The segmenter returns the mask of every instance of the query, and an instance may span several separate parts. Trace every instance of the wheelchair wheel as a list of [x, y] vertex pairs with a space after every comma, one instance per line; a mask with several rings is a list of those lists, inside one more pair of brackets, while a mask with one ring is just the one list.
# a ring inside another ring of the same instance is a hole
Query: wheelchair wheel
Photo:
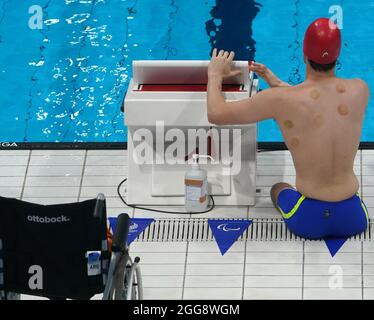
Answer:
[[113, 295], [114, 300], [138, 300], [142, 299], [142, 287], [140, 270], [137, 264], [138, 262], [137, 260], [134, 264], [128, 254], [125, 254], [121, 256], [114, 275], [113, 287], [114, 291], [112, 297]]
[[140, 260], [139, 257], [136, 257], [133, 262], [129, 273], [127, 273], [128, 285], [129, 288], [131, 288], [131, 292], [127, 292], [127, 299], [136, 300], [143, 300], [143, 290], [142, 279], [139, 264]]

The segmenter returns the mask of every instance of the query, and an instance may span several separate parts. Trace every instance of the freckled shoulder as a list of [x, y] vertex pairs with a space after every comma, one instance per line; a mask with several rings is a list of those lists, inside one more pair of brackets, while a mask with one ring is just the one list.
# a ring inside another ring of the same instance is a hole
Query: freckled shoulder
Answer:
[[339, 82], [336, 86], [336, 91], [339, 93], [345, 93], [346, 91], [346, 85], [341, 82]]
[[287, 121], [283, 121], [285, 122], [283, 123], [286, 128], [291, 129], [294, 127], [294, 123], [290, 120], [285, 120]]
[[310, 97], [314, 100], [318, 100], [320, 97], [320, 93], [317, 89], [313, 89], [310, 93]]
[[370, 89], [368, 85], [364, 80], [360, 79], [353, 79], [348, 81], [351, 83], [349, 84], [353, 87], [352, 92], [354, 96], [355, 102], [365, 110], [367, 109], [370, 95]]
[[368, 84], [363, 80], [358, 78], [358, 79], [351, 80], [356, 84], [360, 91], [361, 89], [364, 93], [369, 94], [370, 89], [369, 88]]
[[349, 113], [349, 108], [348, 106], [344, 104], [340, 104], [338, 107], [338, 113], [342, 116], [347, 116]]
[[297, 148], [300, 144], [300, 140], [296, 137], [295, 137], [291, 139], [291, 146], [295, 148]]

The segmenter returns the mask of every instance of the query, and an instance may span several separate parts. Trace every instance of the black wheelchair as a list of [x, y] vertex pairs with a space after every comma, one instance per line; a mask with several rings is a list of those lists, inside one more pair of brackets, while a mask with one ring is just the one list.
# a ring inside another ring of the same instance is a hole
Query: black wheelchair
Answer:
[[131, 259], [127, 242], [130, 220], [127, 214], [119, 214], [116, 230], [112, 239], [108, 235], [105, 195], [99, 194], [98, 198], [77, 203], [50, 205], [40, 205], [13, 199], [0, 197], [0, 300], [10, 300], [19, 299], [21, 294], [45, 297], [54, 300], [76, 299], [81, 300], [90, 299], [98, 294], [103, 294], [103, 300], [143, 300], [143, 289], [138, 257]]

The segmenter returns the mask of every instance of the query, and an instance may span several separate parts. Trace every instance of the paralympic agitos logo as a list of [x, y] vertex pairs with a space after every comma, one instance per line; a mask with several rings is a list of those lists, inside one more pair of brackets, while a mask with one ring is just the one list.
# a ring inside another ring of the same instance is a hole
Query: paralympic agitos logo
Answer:
[[235, 231], [239, 231], [240, 229], [241, 228], [237, 228], [232, 225], [230, 227], [230, 225], [226, 223], [227, 224], [221, 224], [216, 228], [219, 230], [221, 230], [225, 232]]

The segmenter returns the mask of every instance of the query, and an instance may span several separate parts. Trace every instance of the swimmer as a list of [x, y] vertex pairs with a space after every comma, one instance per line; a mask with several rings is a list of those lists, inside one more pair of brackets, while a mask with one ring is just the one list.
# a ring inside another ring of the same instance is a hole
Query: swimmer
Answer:
[[266, 66], [257, 62], [250, 64], [249, 68], [261, 77], [269, 84], [270, 88], [262, 91], [253, 97], [242, 101], [226, 102], [222, 92], [222, 80], [238, 73], [231, 68], [235, 53], [214, 49], [208, 71], [208, 122], [219, 125], [230, 125], [249, 124], [273, 118], [278, 124], [292, 156], [296, 171], [296, 186], [284, 183], [275, 184], [271, 191], [271, 197], [275, 207], [281, 214], [290, 231], [299, 236], [309, 239], [316, 239], [340, 237], [349, 237], [364, 232], [368, 225], [368, 212], [358, 193], [359, 189], [359, 181], [354, 172], [354, 161], [359, 147], [364, 119], [369, 97], [369, 88], [363, 80], [338, 78], [335, 74], [336, 65], [342, 48], [341, 31], [328, 18], [321, 18], [313, 22], [306, 31], [304, 42], [304, 61], [306, 65], [306, 81], [293, 87], [282, 81]]

